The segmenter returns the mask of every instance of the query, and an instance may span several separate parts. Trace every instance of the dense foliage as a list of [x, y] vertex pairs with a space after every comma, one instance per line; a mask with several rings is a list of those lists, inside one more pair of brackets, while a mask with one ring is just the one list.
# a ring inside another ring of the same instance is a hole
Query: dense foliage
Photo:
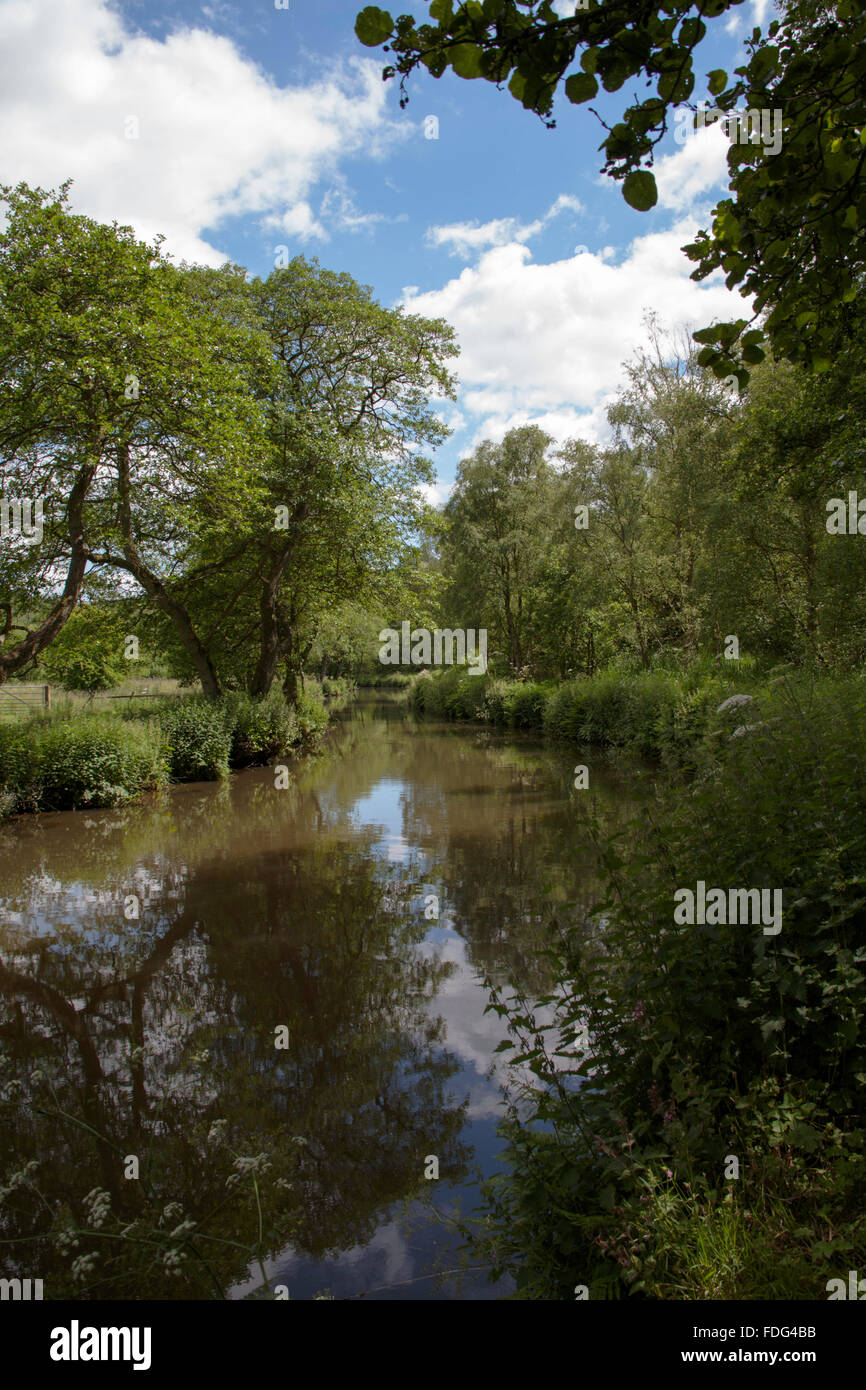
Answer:
[[227, 777], [231, 769], [268, 763], [302, 754], [315, 746], [328, 723], [328, 713], [314, 689], [301, 693], [292, 707], [278, 691], [262, 700], [237, 692], [216, 703], [199, 696], [166, 698], [154, 715], [129, 711], [122, 715], [85, 712], [77, 715], [42, 716], [17, 723], [0, 724], [0, 814], [123, 804], [168, 782], [209, 781]]
[[[866, 1224], [863, 1217], [866, 948], [863, 943], [866, 809], [862, 784], [853, 772], [866, 730], [866, 691], [858, 677], [811, 688], [807, 680], [785, 680], [761, 698], [762, 721], [745, 736], [727, 740], [696, 781], [661, 799], [618, 834], [586, 817], [597, 840], [608, 891], [589, 919], [564, 913], [551, 923], [559, 989], [537, 1002], [494, 993], [492, 1006], [509, 1019], [519, 1071], [507, 1125], [510, 1166], [487, 1187], [488, 1223], [482, 1241], [496, 1268], [512, 1271], [525, 1298], [573, 1298], [576, 1284], [598, 1297], [637, 1294], [667, 1298], [826, 1298], [826, 1281], [866, 1260]], [[673, 891], [701, 880], [726, 889], [746, 884], [783, 891], [782, 929], [773, 936], [752, 925], [676, 925]]]
[[866, 658], [866, 554], [855, 518], [853, 534], [832, 529], [831, 501], [866, 496], [861, 420], [866, 409], [866, 379], [859, 350], [845, 355], [820, 379], [784, 362], [757, 367], [745, 398], [732, 397], [696, 360], [696, 353], [651, 324], [650, 345], [626, 366], [626, 385], [608, 411], [613, 439], [603, 448], [579, 441], [557, 448], [537, 425], [510, 430], [501, 443], [483, 442], [461, 464], [428, 561], [437, 574], [441, 626], [487, 629], [489, 669], [497, 675], [543, 680], [592, 675], [614, 661], [642, 668], [715, 657], [730, 669], [745, 658], [818, 664], [823, 670], [843, 669]]
[[76, 718], [44, 719], [0, 726], [0, 809], [4, 812], [57, 810], [82, 807], [122, 804], [146, 791], [164, 785], [169, 777], [162, 743], [154, 730], [145, 724], [126, 721], [117, 716], [91, 715]]
[[[176, 266], [125, 228], [103, 226], [69, 212], [67, 188], [55, 195], [23, 186], [0, 190], [8, 218], [0, 240], [0, 493], [44, 505], [44, 533], [38, 545], [12, 534], [0, 549], [0, 681], [31, 671], [83, 601], [124, 603], [143, 647], [164, 652], [174, 675], [198, 683], [209, 700], [232, 688], [264, 697], [278, 680], [292, 704], [321, 630], [334, 649], [327, 617], [342, 604], [399, 602], [403, 558], [424, 508], [416, 488], [433, 477], [425, 450], [447, 434], [429, 400], [454, 394], [447, 361], [456, 352], [450, 327], [377, 304], [368, 288], [300, 257], [260, 281], [234, 265], [218, 271]], [[59, 674], [78, 688], [99, 689], [124, 649], [106, 650], [91, 622], [87, 662], [67, 660]]]
[[694, 57], [714, 21], [720, 25], [741, 0], [591, 1], [564, 15], [548, 0], [429, 0], [429, 23], [369, 5], [358, 14], [355, 31], [362, 43], [394, 54], [383, 76], [400, 75], [405, 105], [407, 76], [420, 65], [438, 79], [449, 68], [460, 77], [504, 84], [524, 107], [549, 121], [558, 89], [571, 103], [584, 104], [604, 92], [615, 93], [642, 77], [651, 91], [642, 101], [632, 94], [602, 139], [606, 174], [621, 182], [624, 198], [639, 211], [650, 210], [658, 199], [651, 158], [676, 113], [697, 94], [722, 111], [780, 112], [782, 149], [765, 149], [759, 140], [733, 142], [728, 157], [732, 195], [716, 208], [712, 228], [684, 250], [698, 264], [692, 278], [701, 279], [721, 266], [730, 285], [753, 297], [754, 320], [767, 311], [759, 328], [743, 318], [702, 331], [703, 361], [723, 378], [733, 371], [745, 383], [752, 365], [763, 360], [767, 339], [776, 354], [824, 371], [856, 333], [864, 270], [863, 156], [866, 79], [866, 0], [841, 0], [835, 4], [788, 0], [764, 33], [755, 27], [748, 43], [748, 60], [731, 76], [720, 68], [708, 72], [706, 95], [698, 91]]
[[565, 741], [626, 750], [679, 767], [695, 767], [707, 751], [743, 724], [746, 706], [750, 722], [756, 715], [749, 671], [718, 670], [714, 665], [694, 665], [684, 671], [633, 672], [612, 668], [591, 677], [563, 683], [539, 683], [470, 676], [457, 669], [412, 683], [407, 696], [414, 713], [433, 718], [474, 720], [508, 728], [536, 730]]

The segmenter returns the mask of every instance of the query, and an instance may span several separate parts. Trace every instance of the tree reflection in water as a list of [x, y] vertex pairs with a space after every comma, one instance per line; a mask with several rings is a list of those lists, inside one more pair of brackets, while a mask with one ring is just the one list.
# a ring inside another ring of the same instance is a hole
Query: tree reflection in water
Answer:
[[[3, 1056], [0, 1231], [3, 1275], [43, 1278], [46, 1298], [221, 1298], [253, 1268], [262, 1284], [280, 1252], [319, 1263], [380, 1238], [395, 1209], [431, 1193], [423, 1175], [426, 1155], [438, 1156], [441, 1179], [458, 1188], [474, 1157], [466, 1128], [468, 1099], [453, 1092], [461, 1067], [435, 1004], [456, 967], [429, 942], [458, 933], [475, 980], [489, 973], [533, 992], [542, 981], [545, 890], [566, 893], [589, 867], [576, 852], [561, 767], [537, 746], [489, 748], [464, 732], [422, 729], [359, 707], [335, 734], [328, 757], [297, 767], [291, 788], [276, 792], [269, 769], [239, 775], [226, 786], [186, 787], [126, 812], [79, 813], [18, 822], [3, 833], [1, 849], [0, 1040]], [[388, 785], [399, 798], [399, 834], [376, 822], [376, 789]], [[443, 902], [440, 923], [424, 919], [425, 894], [433, 891]], [[123, 916], [130, 893], [141, 903], [138, 919]], [[274, 1045], [279, 1027], [288, 1028], [288, 1048]], [[474, 989], [476, 1014], [487, 1001]], [[373, 798], [367, 822], [358, 813]]]

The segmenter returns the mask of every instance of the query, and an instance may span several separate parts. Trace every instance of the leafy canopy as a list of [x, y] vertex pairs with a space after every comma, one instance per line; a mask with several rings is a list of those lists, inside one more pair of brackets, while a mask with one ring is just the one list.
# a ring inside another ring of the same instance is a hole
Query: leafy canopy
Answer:
[[[843, 0], [831, 7], [805, 0], [793, 0], [765, 34], [754, 28], [748, 47], [748, 60], [730, 76], [719, 68], [706, 73], [708, 97], [721, 110], [781, 111], [782, 149], [774, 155], [760, 143], [732, 143], [728, 156], [732, 196], [719, 204], [711, 227], [684, 250], [696, 264], [696, 281], [722, 268], [728, 285], [754, 297], [754, 321], [766, 315], [760, 329], [744, 318], [701, 331], [702, 362], [722, 378], [735, 372], [742, 387], [770, 341], [774, 353], [821, 372], [852, 335], [863, 285], [866, 208], [862, 174], [866, 157], [866, 0]], [[356, 33], [361, 42], [395, 55], [382, 75], [401, 78], [401, 105], [407, 104], [406, 78], [420, 65], [438, 79], [449, 67], [460, 77], [507, 85], [513, 97], [552, 126], [553, 102], [559, 88], [573, 104], [583, 104], [643, 76], [648, 95], [625, 102], [620, 120], [605, 129], [603, 171], [619, 182], [629, 205], [643, 212], [657, 204], [652, 152], [668, 131], [672, 110], [700, 94], [694, 56], [711, 23], [743, 0], [606, 1], [562, 18], [548, 0], [431, 0], [426, 24], [370, 5], [357, 16]]]

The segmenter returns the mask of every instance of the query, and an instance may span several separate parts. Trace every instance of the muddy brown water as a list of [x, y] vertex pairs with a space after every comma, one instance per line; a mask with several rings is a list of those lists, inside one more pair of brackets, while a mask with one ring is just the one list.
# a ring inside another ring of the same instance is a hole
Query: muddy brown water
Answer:
[[[499, 1168], [504, 1025], [488, 1004], [487, 979], [534, 994], [548, 986], [541, 951], [553, 908], [578, 913], [593, 893], [592, 850], [581, 827], [572, 780], [576, 754], [527, 737], [414, 721], [397, 699], [365, 694], [336, 718], [321, 755], [292, 767], [290, 787], [277, 790], [273, 768], [238, 773], [225, 785], [189, 784], [131, 808], [21, 817], [0, 831], [0, 1189], [0, 1274], [43, 1279], [45, 1299], [266, 1297], [412, 1299], [496, 1298], [511, 1286], [491, 1284], [471, 1254], [462, 1256], [455, 1220], [476, 1210], [480, 1180]], [[632, 793], [626, 773], [594, 765], [591, 797], [625, 805]]]

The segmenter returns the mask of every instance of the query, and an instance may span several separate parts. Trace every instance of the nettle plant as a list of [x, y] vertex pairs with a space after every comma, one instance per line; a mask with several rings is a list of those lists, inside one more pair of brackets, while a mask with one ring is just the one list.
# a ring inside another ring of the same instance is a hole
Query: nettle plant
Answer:
[[[862, 1259], [866, 1229], [857, 1195], [863, 1181], [866, 978], [862, 868], [866, 855], [864, 792], [849, 769], [866, 730], [866, 698], [853, 680], [819, 698], [787, 681], [767, 702], [774, 722], [726, 746], [726, 753], [690, 782], [674, 786], [634, 824], [619, 832], [587, 815], [586, 827], [596, 842], [605, 891], [588, 917], [577, 905], [553, 919], [550, 956], [556, 987], [533, 1004], [493, 989], [490, 1007], [508, 1021], [515, 1072], [504, 1131], [510, 1165], [486, 1186], [488, 1223], [481, 1241], [497, 1272], [511, 1271], [525, 1297], [567, 1298], [579, 1278], [595, 1297], [636, 1293], [670, 1297], [816, 1297], [841, 1255]], [[673, 888], [708, 864], [717, 883], [785, 883], [785, 929], [775, 938], [744, 924], [674, 925]]]

